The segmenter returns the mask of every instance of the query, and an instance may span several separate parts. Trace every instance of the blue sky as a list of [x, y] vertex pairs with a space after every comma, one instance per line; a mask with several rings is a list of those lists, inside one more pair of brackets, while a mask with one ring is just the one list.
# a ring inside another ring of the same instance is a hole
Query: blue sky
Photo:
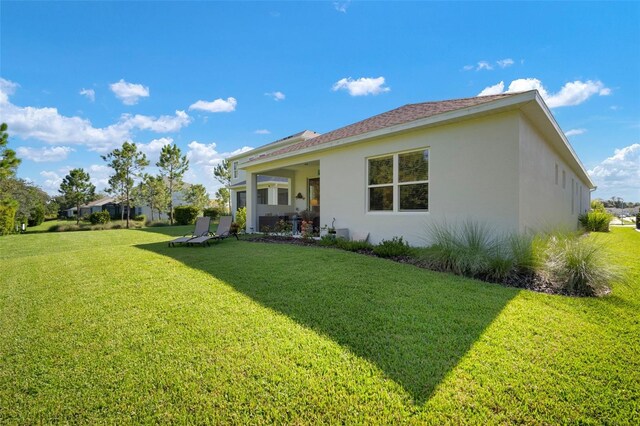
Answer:
[[104, 187], [109, 172], [99, 155], [129, 140], [138, 143], [154, 163], [163, 144], [174, 142], [192, 159], [187, 181], [205, 184], [212, 194], [218, 186], [210, 171], [225, 156], [307, 129], [322, 133], [408, 103], [467, 97], [510, 90], [539, 89], [599, 189], [593, 196], [640, 201], [640, 3], [590, 3], [314, 2], [0, 2], [0, 120], [9, 123], [10, 145], [23, 160], [18, 172], [53, 194], [69, 169], [81, 166], [88, 170], [98, 187]]

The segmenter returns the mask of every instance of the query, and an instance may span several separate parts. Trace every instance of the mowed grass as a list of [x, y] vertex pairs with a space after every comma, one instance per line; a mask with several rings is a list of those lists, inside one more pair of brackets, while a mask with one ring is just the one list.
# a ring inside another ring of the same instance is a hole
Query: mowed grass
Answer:
[[117, 424], [126, 423], [367, 423], [536, 424], [581, 423], [637, 424], [640, 420], [640, 234], [631, 229], [614, 229], [611, 234], [596, 236], [613, 251], [613, 261], [626, 271], [625, 281], [616, 285], [611, 296], [595, 299], [571, 298], [533, 293], [429, 271], [376, 258], [330, 249], [244, 242], [229, 239], [212, 247], [167, 247], [166, 241], [191, 229], [174, 227], [146, 229], [16, 235], [0, 238], [0, 424], [65, 423]]

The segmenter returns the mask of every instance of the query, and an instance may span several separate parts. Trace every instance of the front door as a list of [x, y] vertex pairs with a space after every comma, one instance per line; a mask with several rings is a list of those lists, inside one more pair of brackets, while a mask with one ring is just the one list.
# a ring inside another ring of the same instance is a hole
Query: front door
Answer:
[[320, 213], [320, 179], [318, 178], [308, 179], [308, 183], [309, 189], [308, 187], [309, 210], [313, 212]]

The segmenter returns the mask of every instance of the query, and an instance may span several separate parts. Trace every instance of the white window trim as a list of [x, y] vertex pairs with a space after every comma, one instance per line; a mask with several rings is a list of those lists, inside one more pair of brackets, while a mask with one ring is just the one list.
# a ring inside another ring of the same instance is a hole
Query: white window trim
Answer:
[[232, 164], [233, 179], [237, 179], [238, 177], [238, 161], [234, 161]]
[[[378, 215], [399, 214], [405, 215], [418, 214], [429, 214], [430, 208], [431, 188], [429, 187], [427, 202], [429, 209], [400, 210], [400, 192], [399, 187], [404, 185], [419, 184], [430, 184], [431, 169], [430, 165], [431, 161], [431, 150], [429, 146], [424, 148], [412, 149], [368, 157], [365, 158], [365, 184], [366, 188], [365, 205], [365, 210], [366, 214]], [[428, 179], [423, 181], [399, 182], [399, 156], [403, 154], [428, 151], [428, 162], [429, 166], [428, 173]], [[386, 158], [392, 156], [393, 175], [391, 183], [375, 184], [369, 184], [369, 161], [375, 159]], [[393, 210], [370, 210], [370, 188], [383, 187], [389, 187], [390, 185], [393, 190]]]

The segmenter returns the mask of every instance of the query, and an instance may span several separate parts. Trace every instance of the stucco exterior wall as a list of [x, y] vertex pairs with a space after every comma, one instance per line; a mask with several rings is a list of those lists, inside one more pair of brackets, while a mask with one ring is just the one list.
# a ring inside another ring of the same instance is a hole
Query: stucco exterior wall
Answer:
[[[526, 117], [520, 116], [520, 145], [519, 149], [520, 185], [519, 201], [520, 219], [519, 228], [521, 232], [555, 230], [559, 229], [576, 230], [578, 225], [578, 215], [589, 209], [590, 201], [590, 193], [587, 183], [580, 180], [576, 174], [549, 144], [545, 142], [541, 134]], [[556, 166], [558, 176], [556, 181]]]
[[[454, 124], [416, 131], [329, 151], [320, 156], [321, 184], [321, 225], [330, 225], [334, 217], [336, 228], [348, 228], [351, 233], [369, 233], [371, 242], [375, 243], [401, 235], [412, 245], [425, 245], [429, 243], [427, 227], [432, 222], [458, 223], [467, 219], [488, 223], [499, 231], [509, 232], [519, 229], [519, 199], [518, 177], [519, 157], [519, 112], [508, 112]], [[417, 149], [426, 148], [430, 149], [429, 178], [429, 212], [369, 212], [367, 204], [367, 158], [375, 156]]]

